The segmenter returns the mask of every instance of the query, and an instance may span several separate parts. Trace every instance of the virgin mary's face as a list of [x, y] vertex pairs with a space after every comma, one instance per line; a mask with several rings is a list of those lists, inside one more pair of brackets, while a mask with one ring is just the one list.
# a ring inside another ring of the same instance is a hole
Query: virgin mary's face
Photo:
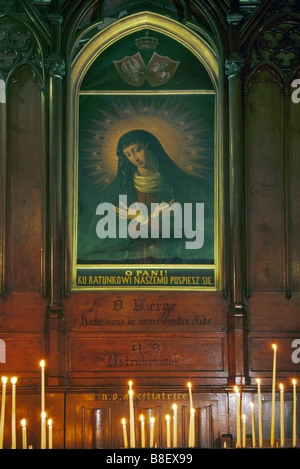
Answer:
[[148, 153], [144, 143], [140, 142], [137, 142], [127, 147], [123, 150], [123, 152], [127, 159], [133, 164], [139, 168], [148, 168], [152, 166], [152, 160]]

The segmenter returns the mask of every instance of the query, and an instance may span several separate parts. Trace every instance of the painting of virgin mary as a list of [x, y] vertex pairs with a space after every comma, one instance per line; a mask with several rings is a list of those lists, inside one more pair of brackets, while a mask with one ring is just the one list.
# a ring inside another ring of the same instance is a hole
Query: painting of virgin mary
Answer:
[[[83, 230], [78, 233], [78, 258], [81, 263], [112, 264], [116, 263], [129, 264], [159, 264], [206, 263], [213, 262], [214, 255], [213, 232], [214, 214], [212, 197], [213, 189], [209, 180], [193, 178], [178, 167], [165, 150], [157, 137], [147, 130], [135, 129], [123, 134], [117, 144], [118, 169], [115, 179], [98, 197], [94, 197], [95, 203], [90, 213], [90, 224], [86, 223]], [[112, 204], [116, 209], [118, 217], [126, 216], [129, 223], [128, 212], [128, 207], [119, 205], [120, 195], [125, 196], [128, 206], [135, 204], [142, 204], [148, 209], [146, 217], [140, 214], [140, 223], [149, 224], [162, 211], [172, 209], [170, 217], [172, 226], [173, 209], [174, 205], [182, 207], [186, 204], [204, 204], [204, 243], [202, 249], [185, 249], [184, 240], [171, 235], [168, 239], [160, 237], [155, 239], [151, 237], [134, 239], [129, 237], [123, 238], [119, 236], [100, 238], [97, 234], [97, 225], [99, 221], [97, 214], [97, 207], [104, 202]], [[158, 208], [157, 213], [150, 210], [154, 203]]]

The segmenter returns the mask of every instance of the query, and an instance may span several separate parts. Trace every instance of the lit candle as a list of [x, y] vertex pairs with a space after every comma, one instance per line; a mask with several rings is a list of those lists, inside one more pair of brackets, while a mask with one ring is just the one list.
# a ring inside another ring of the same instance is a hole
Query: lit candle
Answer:
[[0, 449], [3, 449], [4, 428], [5, 413], [5, 409], [6, 391], [6, 387], [7, 377], [2, 376], [2, 394], [1, 409], [1, 413], [0, 432]]
[[254, 412], [254, 403], [252, 402], [250, 403], [251, 415], [252, 433], [252, 447], [255, 447], [256, 445], [255, 427]]
[[141, 427], [141, 447], [144, 448], [145, 448], [145, 429], [144, 416], [142, 415], [140, 415]]
[[242, 426], [243, 430], [242, 439], [242, 445], [244, 449], [246, 446], [246, 416], [244, 413], [242, 416]]
[[126, 421], [124, 417], [122, 420], [123, 431], [123, 435], [124, 447], [127, 448], [128, 446], [127, 434], [126, 425]]
[[21, 420], [22, 430], [22, 447], [23, 449], [27, 449], [27, 441], [26, 424], [26, 420], [24, 419]]
[[132, 381], [129, 381], [129, 403], [130, 423], [130, 447], [134, 448], [135, 446], [135, 437], [134, 418], [133, 398]]
[[167, 447], [169, 448], [171, 446], [170, 441], [170, 415], [166, 415], [167, 427]]
[[190, 411], [190, 420], [189, 443], [189, 447], [194, 447], [195, 445], [195, 409], [191, 408]]
[[43, 360], [40, 361], [41, 373], [41, 411], [42, 413], [45, 412], [45, 361]]
[[190, 382], [189, 381], [187, 385], [189, 389], [190, 408], [194, 408], [193, 407], [192, 393], [191, 386], [192, 386]]
[[11, 423], [11, 432], [12, 436], [11, 449], [16, 449], [16, 384], [17, 380], [16, 376], [11, 378], [12, 388], [12, 404]]
[[263, 445], [262, 432], [262, 417], [261, 398], [261, 389], [260, 384], [261, 382], [259, 378], [255, 381], [257, 381], [258, 397], [258, 417], [259, 443], [259, 447], [262, 447]]
[[42, 412], [41, 417], [41, 449], [46, 449], [46, 413], [44, 412]]
[[273, 365], [272, 386], [272, 404], [271, 425], [271, 435], [270, 442], [272, 448], [274, 446], [275, 428], [275, 396], [276, 376], [276, 352], [277, 348], [276, 343], [272, 345], [274, 351], [273, 358]]
[[173, 447], [177, 447], [177, 405], [175, 404], [174, 403], [172, 407], [173, 409]]
[[293, 447], [296, 447], [297, 442], [296, 431], [296, 380], [294, 379], [292, 380], [293, 386]]
[[52, 419], [48, 419], [48, 447], [49, 449], [53, 449], [53, 432]]
[[237, 386], [235, 386], [236, 398], [236, 419], [237, 437], [237, 443], [236, 445], [238, 448], [241, 447], [241, 428], [240, 409], [240, 396], [239, 391]]
[[155, 420], [154, 417], [151, 417], [150, 420], [150, 447], [152, 448], [154, 444], [154, 424]]
[[280, 437], [281, 447], [284, 447], [284, 387], [282, 383], [281, 382], [279, 386], [280, 388]]

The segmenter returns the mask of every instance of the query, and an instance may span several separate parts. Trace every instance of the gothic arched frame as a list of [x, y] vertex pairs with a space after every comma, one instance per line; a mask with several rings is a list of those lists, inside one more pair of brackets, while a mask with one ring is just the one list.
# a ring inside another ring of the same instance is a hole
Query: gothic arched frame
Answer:
[[[222, 277], [221, 272], [223, 245], [223, 194], [222, 182], [223, 178], [223, 167], [221, 155], [223, 143], [222, 122], [222, 107], [220, 87], [221, 81], [220, 59], [217, 53], [203, 38], [201, 34], [197, 34], [194, 30], [171, 19], [160, 15], [148, 12], [142, 12], [121, 19], [96, 33], [80, 50], [75, 56], [75, 50], [81, 35], [73, 46], [69, 57], [75, 57], [69, 65], [68, 98], [67, 108], [68, 112], [67, 122], [68, 146], [67, 173], [68, 193], [67, 244], [68, 248], [67, 253], [69, 260], [68, 265], [67, 284], [69, 290], [76, 290], [75, 284], [76, 272], [76, 249], [74, 234], [76, 230], [76, 203], [77, 191], [76, 184], [77, 178], [78, 144], [79, 94], [81, 85], [85, 75], [92, 64], [106, 49], [129, 34], [145, 29], [161, 33], [178, 42], [188, 49], [201, 63], [205, 68], [213, 85], [215, 96], [215, 118], [214, 141], [215, 153], [214, 157], [215, 165], [214, 184], [215, 210], [214, 214], [215, 226], [215, 262], [214, 267], [215, 279], [214, 288], [199, 288], [203, 290], [220, 290], [222, 286]], [[87, 287], [85, 289], [96, 290]]]

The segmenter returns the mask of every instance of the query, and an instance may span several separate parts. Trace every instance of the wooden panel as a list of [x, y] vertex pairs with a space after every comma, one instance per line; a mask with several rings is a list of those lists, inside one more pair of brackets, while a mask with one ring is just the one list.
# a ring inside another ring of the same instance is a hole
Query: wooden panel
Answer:
[[[291, 336], [289, 337], [278, 337], [274, 338], [260, 337], [252, 337], [250, 341], [251, 353], [251, 372], [272, 372], [273, 362], [273, 353], [272, 344], [276, 343], [277, 347], [276, 358], [276, 367], [278, 372], [299, 372], [299, 363], [293, 363], [292, 358], [292, 354], [295, 349], [291, 346], [296, 336]], [[292, 373], [290, 377], [295, 377]]]
[[16, 77], [16, 81], [10, 89], [8, 101], [8, 127], [9, 131], [8, 146], [8, 166], [9, 178], [7, 238], [7, 261], [8, 273], [7, 286], [10, 291], [36, 291], [41, 289], [41, 259], [43, 232], [43, 164], [41, 98], [41, 92], [39, 86], [34, 82], [32, 72], [26, 69]]
[[[300, 225], [300, 186], [299, 182], [300, 166], [299, 150], [300, 146], [300, 104], [293, 103], [291, 97], [288, 95], [289, 111], [288, 118], [287, 143], [289, 150], [288, 173], [288, 185], [289, 191], [288, 195], [289, 211], [289, 254], [291, 289], [292, 290], [300, 291], [300, 245], [299, 241]], [[294, 91], [293, 87], [291, 90]]]
[[43, 357], [43, 342], [42, 337], [35, 335], [10, 335], [0, 334], [0, 339], [5, 340], [6, 350], [6, 363], [1, 365], [1, 371], [16, 374], [32, 371], [39, 372], [39, 362]]
[[283, 289], [283, 224], [284, 220], [283, 205], [283, 177], [284, 173], [283, 142], [283, 90], [273, 71], [264, 68], [256, 77], [257, 81], [251, 86], [246, 102], [246, 150], [247, 160], [246, 164], [247, 182], [246, 196], [247, 200], [247, 259], [249, 290], [270, 291], [279, 291]]
[[139, 336], [126, 337], [113, 335], [107, 336], [79, 337], [72, 337], [70, 345], [70, 372], [93, 372], [105, 371], [113, 373], [123, 371], [127, 373], [145, 371], [149, 372], [160, 371], [224, 371], [224, 348], [223, 337], [201, 337], [196, 334], [171, 336], [158, 334], [149, 336], [140, 334]]

